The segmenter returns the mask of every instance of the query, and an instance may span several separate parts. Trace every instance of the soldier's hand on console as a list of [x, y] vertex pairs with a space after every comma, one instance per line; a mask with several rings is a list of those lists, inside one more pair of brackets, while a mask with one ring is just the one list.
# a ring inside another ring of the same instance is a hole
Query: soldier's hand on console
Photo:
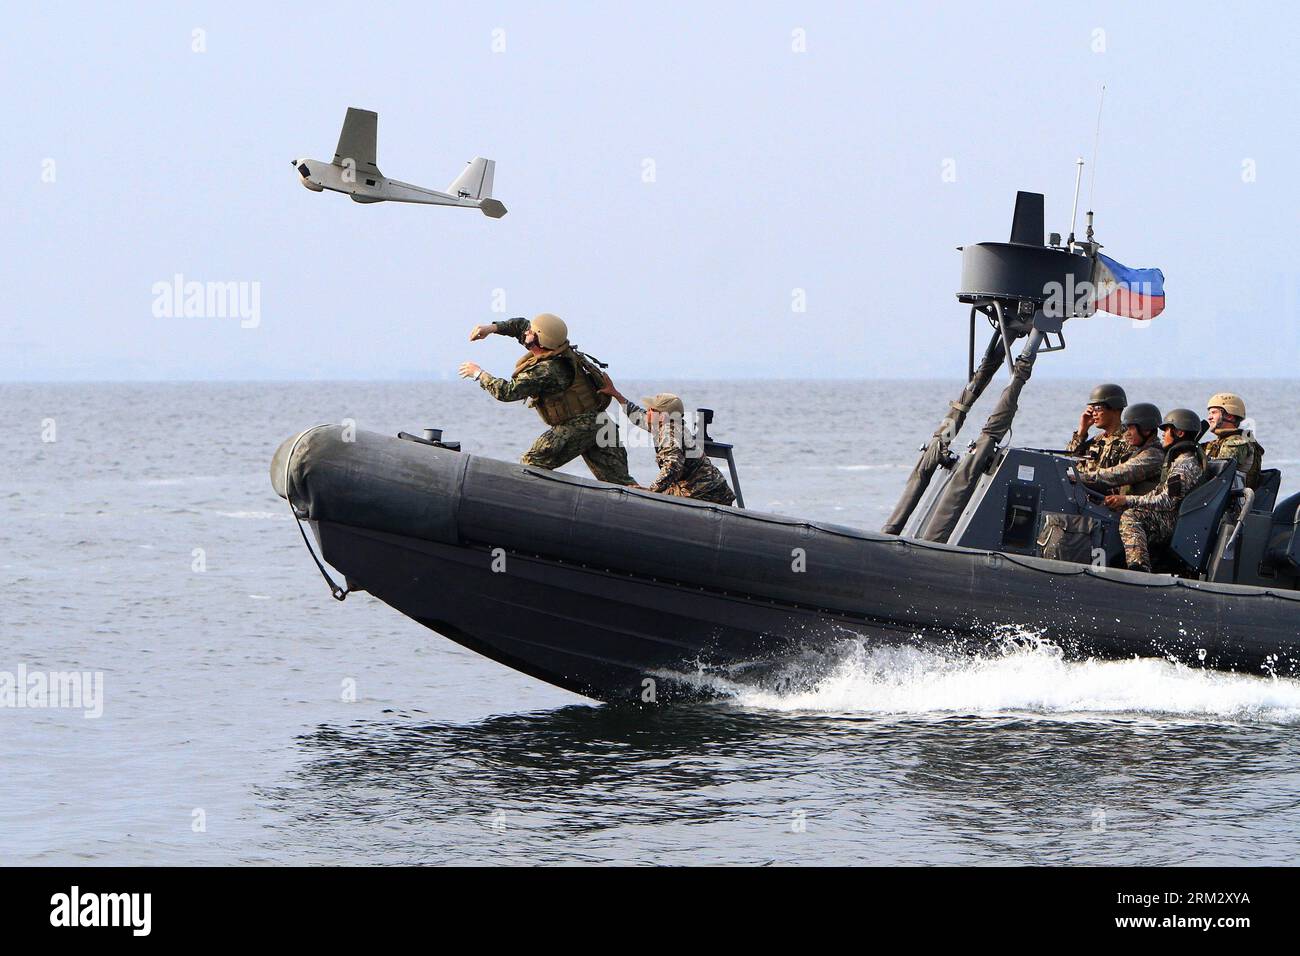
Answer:
[[472, 378], [483, 371], [476, 363], [470, 362], [465, 362], [460, 365], [458, 371], [459, 375], [464, 378]]
[[1127, 496], [1119, 494], [1114, 494], [1105, 496], [1104, 502], [1105, 506], [1111, 510], [1120, 511], [1127, 505]]
[[477, 341], [485, 338], [495, 332], [495, 325], [489, 324], [487, 325], [475, 325], [471, 331], [469, 338], [470, 341]]

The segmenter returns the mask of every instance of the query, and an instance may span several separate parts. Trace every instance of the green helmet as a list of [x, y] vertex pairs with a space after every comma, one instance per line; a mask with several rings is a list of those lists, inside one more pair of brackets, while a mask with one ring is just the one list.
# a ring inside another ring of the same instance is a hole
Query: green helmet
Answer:
[[1155, 431], [1162, 425], [1161, 411], [1152, 403], [1136, 403], [1125, 408], [1121, 417], [1121, 424], [1126, 427], [1133, 424], [1143, 431]]
[[1128, 404], [1126, 394], [1123, 388], [1116, 384], [1108, 383], [1099, 385], [1092, 390], [1088, 401], [1088, 405], [1100, 404], [1114, 410], [1123, 410]]
[[1166, 428], [1174, 428], [1193, 435], [1199, 435], [1201, 427], [1201, 418], [1196, 412], [1185, 408], [1176, 408], [1166, 414], [1160, 426], [1162, 430]]

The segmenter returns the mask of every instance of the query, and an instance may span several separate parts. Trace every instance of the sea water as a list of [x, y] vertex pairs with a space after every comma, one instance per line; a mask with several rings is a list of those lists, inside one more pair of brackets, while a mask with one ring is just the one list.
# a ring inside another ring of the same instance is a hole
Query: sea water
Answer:
[[[778, 693], [731, 685], [720, 703], [636, 713], [607, 708], [526, 677], [460, 648], [363, 594], [333, 602], [268, 476], [269, 458], [280, 440], [310, 424], [349, 421], [385, 433], [439, 426], [470, 451], [514, 460], [542, 427], [533, 412], [495, 404], [469, 383], [29, 384], [0, 386], [7, 426], [0, 434], [0, 673], [46, 676], [46, 695], [0, 708], [0, 863], [220, 864], [225, 863], [1290, 863], [1300, 836], [1300, 682], [1261, 674], [1209, 673], [1158, 660], [1065, 662], [1052, 644], [1029, 635], [973, 659], [849, 644], [837, 666]], [[691, 405], [716, 408], [715, 437], [734, 443], [749, 507], [871, 529], [882, 525], [922, 444], [960, 387], [951, 382], [620, 382], [630, 396], [674, 389]], [[1300, 490], [1300, 432], [1294, 422], [1294, 382], [1232, 382], [1248, 399], [1269, 466], [1283, 469], [1283, 496]], [[1091, 382], [1034, 381], [1026, 393], [1015, 443], [1058, 448], [1073, 430]], [[1128, 384], [1131, 399], [1197, 408], [1221, 383], [1161, 381]], [[631, 449], [632, 473], [645, 482], [655, 473], [649, 448]], [[974, 435], [988, 399], [967, 426]]]

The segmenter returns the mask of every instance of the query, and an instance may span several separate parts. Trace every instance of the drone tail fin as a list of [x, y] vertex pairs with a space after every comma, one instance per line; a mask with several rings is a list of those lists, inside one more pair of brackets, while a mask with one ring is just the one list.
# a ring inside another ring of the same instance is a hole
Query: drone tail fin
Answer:
[[468, 199], [490, 199], [492, 195], [495, 161], [476, 156], [446, 190], [450, 195]]

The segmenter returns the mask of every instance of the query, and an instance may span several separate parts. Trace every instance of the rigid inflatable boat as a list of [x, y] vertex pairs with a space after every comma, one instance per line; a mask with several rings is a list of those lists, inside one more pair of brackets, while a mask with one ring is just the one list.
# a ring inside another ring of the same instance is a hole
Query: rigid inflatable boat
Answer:
[[[735, 683], [764, 685], [819, 673], [860, 643], [915, 644], [964, 654], [1035, 634], [1072, 658], [1161, 657], [1196, 667], [1285, 676], [1300, 675], [1300, 494], [1273, 506], [1280, 476], [1266, 471], [1257, 489], [1246, 490], [1231, 463], [1214, 465], [1208, 480], [1184, 500], [1175, 534], [1156, 574], [1124, 570], [1115, 514], [1072, 475], [1073, 458], [1058, 452], [1002, 445], [1037, 354], [1064, 348], [1063, 322], [1088, 304], [1051, 307], [1053, 285], [1090, 279], [1096, 242], [1043, 243], [1041, 195], [1020, 193], [1009, 243], [984, 243], [964, 248], [961, 300], [971, 306], [971, 379], [923, 451], [887, 527], [875, 532], [665, 496], [471, 454], [431, 436], [388, 436], [321, 424], [289, 438], [275, 451], [272, 484], [311, 533], [302, 535], [337, 598], [361, 589], [440, 634], [497, 662], [576, 693], [611, 702], [652, 703], [712, 696]], [[968, 410], [1005, 361], [1011, 377], [981, 433], [961, 457], [948, 449]], [[1077, 563], [1041, 558], [1042, 530], [1051, 519], [1066, 519], [1090, 560]], [[982, 361], [975, 362], [974, 335], [978, 315], [987, 317], [994, 333]], [[730, 458], [730, 448], [708, 439], [704, 453]], [[1013, 363], [1009, 353], [1019, 338], [1026, 343]], [[325, 564], [344, 577], [336, 585]]]

